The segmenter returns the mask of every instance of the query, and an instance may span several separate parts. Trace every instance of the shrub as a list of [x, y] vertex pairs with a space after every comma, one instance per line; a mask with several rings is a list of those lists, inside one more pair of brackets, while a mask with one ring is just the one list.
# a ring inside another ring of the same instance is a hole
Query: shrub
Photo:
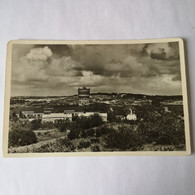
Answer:
[[78, 130], [71, 130], [69, 134], [68, 133], [68, 138], [71, 140], [79, 138], [80, 131]]
[[67, 125], [68, 124], [64, 123], [62, 125], [58, 127], [59, 131], [62, 132], [66, 131], [67, 129]]
[[9, 126], [10, 130], [11, 131], [26, 130], [31, 130], [31, 123], [29, 122], [25, 124], [22, 123], [18, 121], [16, 122], [10, 121], [10, 126], [9, 124], [10, 128]]
[[32, 131], [22, 130], [18, 130], [16, 131], [10, 131], [9, 134], [9, 146], [13, 147], [29, 145], [37, 142], [37, 139], [35, 133]]
[[39, 152], [44, 153], [42, 152], [46, 153], [45, 152], [49, 153], [54, 152], [73, 152], [75, 151], [75, 147], [71, 141], [66, 138], [58, 138], [60, 139], [55, 139], [57, 140], [53, 143], [46, 144], [41, 146], [42, 147], [36, 148], [32, 151], [35, 152]]
[[96, 143], [100, 142], [99, 138], [91, 138], [90, 141], [91, 139], [91, 143]]
[[109, 134], [111, 132], [110, 128], [106, 127], [100, 127], [96, 129], [96, 137], [100, 137], [104, 135]]
[[82, 130], [84, 131], [81, 131], [81, 138], [86, 138], [87, 136], [87, 135], [86, 131]]
[[99, 146], [97, 145], [95, 145], [91, 147], [91, 150], [94, 152], [99, 152], [100, 150]]
[[141, 142], [140, 137], [137, 132], [133, 130], [134, 129], [127, 127], [123, 126], [119, 128], [118, 131], [112, 131], [108, 136], [107, 134], [106, 140], [106, 144], [107, 148], [117, 149], [122, 151], [131, 150], [136, 150], [141, 146]]
[[50, 129], [55, 127], [55, 124], [52, 122], [45, 122], [41, 123], [41, 124], [40, 128], [43, 129]]
[[81, 141], [78, 146], [79, 149], [84, 148], [88, 148], [91, 144], [91, 142], [89, 141]]
[[98, 114], [95, 114], [91, 116], [90, 115], [89, 120], [91, 127], [97, 127], [102, 125], [103, 124], [103, 120], [102, 119]]
[[64, 146], [68, 148], [71, 147], [69, 148], [73, 148], [73, 144], [72, 143], [69, 139], [65, 138], [60, 138], [56, 140], [56, 141], [59, 146], [61, 146], [59, 145]]
[[37, 119], [39, 120], [33, 120], [31, 123], [31, 128], [32, 130], [36, 130], [40, 128], [41, 126], [41, 119]]
[[172, 142], [170, 138], [170, 136], [166, 135], [161, 135], [163, 136], [159, 136], [157, 139], [157, 143], [159, 144], [166, 145], [172, 144]]
[[86, 132], [88, 136], [94, 136], [95, 134], [95, 130], [93, 129], [88, 129]]

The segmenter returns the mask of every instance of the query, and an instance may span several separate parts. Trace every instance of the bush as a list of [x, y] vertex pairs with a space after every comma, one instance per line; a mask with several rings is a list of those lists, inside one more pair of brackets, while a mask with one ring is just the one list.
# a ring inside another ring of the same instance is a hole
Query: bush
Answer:
[[86, 131], [88, 137], [89, 136], [94, 136], [95, 134], [95, 130], [93, 129], [89, 129]]
[[[140, 123], [138, 127], [138, 131], [142, 140], [142, 144], [150, 144], [154, 143], [157, 145], [172, 145], [176, 147], [177, 146], [186, 144], [185, 143], [185, 139], [184, 122], [181, 118], [174, 114], [174, 112], [169, 113], [163, 112], [159, 116], [155, 116], [155, 112], [149, 111], [147, 117], [145, 117], [143, 121], [140, 121]], [[179, 109], [179, 107], [173, 107], [172, 105], [172, 108], [177, 109]], [[160, 111], [157, 112], [160, 113]]]
[[172, 139], [171, 141], [170, 136], [166, 135], [162, 135], [157, 138], [157, 143], [163, 145], [167, 145], [172, 144]]
[[40, 128], [41, 126], [41, 119], [37, 119], [39, 120], [33, 120], [31, 123], [31, 128], [32, 130], [36, 130]]
[[99, 152], [100, 150], [99, 146], [97, 145], [95, 145], [91, 147], [91, 150], [94, 152]]
[[135, 131], [131, 128], [123, 126], [119, 128], [118, 131], [113, 131], [109, 134], [107, 135], [106, 140], [106, 146], [107, 148], [116, 149], [121, 151], [132, 150], [138, 150], [141, 145], [141, 142], [140, 137], [137, 132], [138, 131]]
[[68, 124], [64, 123], [62, 125], [58, 127], [59, 131], [61, 132], [65, 132], [67, 129], [67, 125]]
[[26, 130], [31, 130], [31, 123], [29, 122], [25, 124], [22, 123], [18, 121], [16, 122], [10, 121], [9, 126], [10, 131]]
[[44, 122], [42, 123], [41, 124], [40, 128], [43, 129], [49, 129], [57, 127], [55, 126], [57, 125], [52, 122]]
[[35, 152], [45, 153], [58, 152], [73, 152], [75, 151], [75, 147], [71, 141], [66, 138], [58, 138], [60, 139], [55, 139], [57, 140], [53, 143], [51, 143], [43, 145], [39, 148], [36, 148], [32, 151]]
[[89, 141], [81, 141], [78, 146], [78, 149], [84, 148], [88, 148], [91, 144], [91, 142]]
[[89, 120], [91, 127], [97, 127], [102, 125], [103, 124], [103, 120], [102, 119], [98, 114], [95, 114], [91, 116], [90, 115]]
[[87, 136], [87, 132], [83, 130], [82, 132], [81, 130], [81, 138], [86, 138]]
[[68, 133], [68, 138], [71, 140], [79, 138], [80, 131], [75, 129], [76, 130], [71, 130], [69, 134]]
[[100, 142], [99, 138], [91, 138], [90, 141], [91, 139], [91, 143], [99, 143]]
[[67, 148], [70, 147], [72, 148], [73, 144], [72, 143], [69, 139], [65, 138], [61, 138], [57, 139], [58, 146], [59, 145], [61, 145], [67, 147]]
[[111, 131], [111, 129], [107, 127], [100, 127], [96, 129], [96, 137], [101, 137], [101, 136], [109, 134]]
[[9, 146], [13, 147], [22, 146], [29, 145], [37, 142], [37, 138], [34, 132], [32, 131], [22, 130], [19, 130], [15, 131], [10, 131], [9, 134]]

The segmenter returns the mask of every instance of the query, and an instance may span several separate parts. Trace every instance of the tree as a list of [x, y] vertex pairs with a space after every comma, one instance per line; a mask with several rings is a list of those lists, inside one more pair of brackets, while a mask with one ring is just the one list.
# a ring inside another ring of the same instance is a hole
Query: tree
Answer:
[[114, 112], [110, 112], [109, 114], [108, 112], [108, 121], [111, 122], [116, 122], [116, 114], [115, 116]]
[[95, 127], [101, 126], [104, 123], [102, 119], [98, 114], [95, 114], [89, 117], [85, 117], [83, 116], [75, 118], [75, 121], [79, 128], [82, 129], [89, 129]]
[[102, 119], [98, 114], [93, 114], [95, 115], [90, 116], [89, 121], [91, 125], [91, 127], [97, 127], [102, 125], [103, 124], [103, 120]]
[[104, 135], [109, 134], [112, 130], [110, 128], [102, 126], [103, 127], [98, 127], [96, 130], [96, 137], [100, 137]]
[[58, 128], [60, 132], [63, 132], [67, 130], [68, 124], [67, 123], [63, 123], [59, 125]]
[[95, 130], [91, 128], [92, 129], [88, 129], [86, 132], [88, 137], [89, 136], [94, 136], [95, 134]]
[[91, 145], [91, 142], [89, 141], [85, 141], [83, 140], [79, 143], [78, 148], [78, 149], [87, 148]]
[[14, 121], [14, 122], [18, 121], [18, 118], [15, 111], [14, 110], [10, 116], [10, 120]]
[[37, 139], [35, 133], [33, 131], [23, 130], [18, 130], [16, 131], [10, 131], [9, 134], [9, 146], [13, 147], [29, 145], [33, 143], [36, 143], [37, 141]]
[[68, 135], [68, 139], [72, 140], [75, 139], [79, 138], [80, 131], [75, 129], [73, 131], [72, 129]]
[[20, 111], [19, 114], [19, 118], [24, 118], [24, 114], [23, 116], [22, 111]]
[[116, 149], [117, 149], [121, 151], [132, 150], [138, 150], [141, 145], [141, 141], [139, 136], [137, 132], [138, 131], [133, 131], [135, 130], [129, 127], [123, 126], [119, 128], [118, 131], [113, 131], [109, 134], [107, 136], [106, 140], [107, 148]]
[[160, 116], [157, 116], [151, 114], [153, 113], [148, 113], [148, 117], [146, 119], [145, 117], [143, 121], [140, 121], [140, 124], [138, 128], [138, 132], [141, 138], [142, 138], [143, 144], [145, 143], [149, 144], [153, 143], [161, 145], [172, 145], [176, 146], [181, 144], [185, 144], [185, 142], [184, 121], [180, 118], [176, 116], [171, 113], [164, 113]]
[[37, 119], [39, 120], [33, 120], [31, 123], [31, 128], [32, 130], [36, 130], [40, 128], [41, 126], [41, 119]]

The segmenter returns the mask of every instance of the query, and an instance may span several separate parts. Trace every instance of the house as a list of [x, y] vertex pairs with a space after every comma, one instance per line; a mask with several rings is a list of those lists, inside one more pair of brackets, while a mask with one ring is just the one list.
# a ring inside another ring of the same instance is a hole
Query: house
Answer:
[[137, 120], [137, 118], [136, 114], [133, 114], [132, 109], [130, 109], [130, 113], [128, 114], [127, 115], [126, 119], [129, 120]]

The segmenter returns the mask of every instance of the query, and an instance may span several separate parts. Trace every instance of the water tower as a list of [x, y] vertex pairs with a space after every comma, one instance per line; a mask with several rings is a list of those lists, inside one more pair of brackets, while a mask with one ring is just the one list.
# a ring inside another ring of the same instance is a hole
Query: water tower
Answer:
[[83, 88], [79, 88], [78, 91], [79, 102], [81, 105], [85, 105], [89, 104], [90, 89], [91, 88], [81, 87]]

